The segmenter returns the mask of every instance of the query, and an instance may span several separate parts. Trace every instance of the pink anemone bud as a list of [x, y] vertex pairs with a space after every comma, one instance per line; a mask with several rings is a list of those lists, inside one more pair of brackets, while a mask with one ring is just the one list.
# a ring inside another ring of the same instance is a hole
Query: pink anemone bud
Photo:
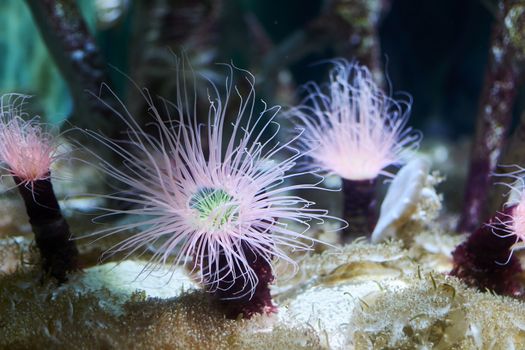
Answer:
[[22, 107], [27, 96], [15, 94], [2, 95], [0, 109], [1, 113], [0, 122], [0, 135], [1, 139], [0, 148], [0, 159], [4, 168], [14, 176], [18, 177], [25, 184], [30, 184], [36, 181], [48, 179], [51, 165], [57, 158], [57, 145], [56, 138], [44, 130], [37, 117], [29, 120], [25, 121], [26, 114], [22, 112]]
[[62, 214], [51, 183], [51, 164], [57, 160], [57, 150], [58, 144], [56, 138], [44, 130], [36, 117], [27, 121], [22, 110], [26, 96], [17, 94], [10, 94], [1, 96], [0, 115], [0, 167], [7, 171], [13, 178], [24, 201], [29, 219], [41, 257], [43, 271], [61, 282], [67, 281], [66, 274], [78, 269], [78, 253], [75, 243], [70, 240], [71, 236], [68, 225]]
[[[279, 126], [274, 120], [280, 108], [256, 104], [253, 76], [247, 72], [228, 65], [230, 72], [224, 87], [216, 87], [211, 82], [207, 101], [200, 101], [196, 92], [189, 91], [188, 83], [180, 81], [175, 103], [160, 99], [162, 106], [158, 109], [146, 89], [142, 91], [152, 119], [148, 126], [156, 130], [156, 136], [149, 135], [128, 112], [121, 102], [122, 112], [113, 110], [129, 127], [127, 140], [112, 140], [94, 131], [86, 131], [92, 137], [108, 147], [122, 158], [122, 164], [115, 165], [95, 154], [100, 161], [99, 168], [119, 186], [118, 193], [104, 197], [123, 204], [120, 209], [100, 208], [108, 212], [104, 216], [133, 215], [134, 220], [98, 231], [93, 236], [102, 237], [132, 230], [137, 231], [113, 247], [108, 254], [125, 251], [128, 257], [132, 253], [154, 252], [146, 270], [150, 271], [169, 262], [175, 265], [187, 263], [191, 272], [203, 285], [206, 290], [222, 304], [228, 317], [250, 317], [255, 314], [276, 312], [276, 308], [271, 300], [270, 285], [275, 279], [274, 265], [277, 259], [298, 266], [288, 251], [310, 250], [315, 240], [306, 235], [306, 231], [314, 222], [321, 223], [329, 217], [326, 211], [313, 208], [313, 203], [295, 194], [299, 190], [321, 189], [317, 183], [300, 183], [292, 184], [288, 181], [302, 174], [291, 171], [303, 153], [290, 148], [292, 140], [284, 144], [274, 143]], [[240, 73], [243, 84], [249, 89], [243, 94], [233, 85], [234, 73]], [[208, 118], [205, 124], [198, 123], [199, 115]], [[207, 111], [200, 111], [203, 103], [208, 104]], [[228, 115], [235, 117], [233, 121], [226, 120]]]
[[375, 192], [376, 179], [381, 175], [391, 176], [385, 169], [390, 166], [403, 164], [419, 145], [421, 134], [406, 126], [409, 117], [411, 101], [398, 101], [386, 95], [373, 80], [371, 73], [366, 67], [340, 59], [333, 62], [334, 66], [330, 72], [330, 81], [326, 86], [320, 87], [314, 83], [306, 84], [308, 95], [299, 106], [292, 109], [287, 113], [297, 119], [302, 135], [298, 141], [302, 148], [309, 158], [308, 169], [340, 176], [343, 182], [344, 204], [344, 217], [350, 225], [344, 232], [344, 240], [350, 239], [349, 233], [369, 235], [376, 223]]

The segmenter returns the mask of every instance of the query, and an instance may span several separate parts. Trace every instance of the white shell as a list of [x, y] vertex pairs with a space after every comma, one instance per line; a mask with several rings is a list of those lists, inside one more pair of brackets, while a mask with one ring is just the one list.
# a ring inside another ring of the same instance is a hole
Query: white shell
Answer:
[[373, 232], [371, 238], [372, 243], [377, 243], [395, 235], [399, 227], [406, 222], [416, 209], [419, 200], [426, 185], [427, 179], [430, 169], [430, 162], [422, 158], [416, 158], [401, 168], [392, 181], [381, 206], [379, 219]]

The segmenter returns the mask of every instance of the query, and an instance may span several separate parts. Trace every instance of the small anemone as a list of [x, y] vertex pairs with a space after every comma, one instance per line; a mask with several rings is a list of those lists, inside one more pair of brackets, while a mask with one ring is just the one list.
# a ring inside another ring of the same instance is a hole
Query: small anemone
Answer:
[[511, 189], [508, 202], [504, 206], [502, 210], [498, 212], [477, 230], [463, 243], [457, 247], [453, 253], [454, 267], [451, 274], [459, 277], [468, 284], [483, 289], [488, 288], [500, 294], [515, 296], [523, 296], [525, 289], [520, 283], [519, 276], [522, 271], [520, 260], [514, 255], [515, 251], [525, 247], [525, 196], [523, 176], [525, 175], [525, 169], [517, 166], [518, 171], [500, 176], [509, 176], [517, 181], [512, 185], [504, 184]]
[[27, 115], [21, 110], [28, 96], [17, 94], [9, 94], [1, 96], [0, 109], [0, 159], [2, 168], [18, 178], [25, 184], [30, 184], [36, 181], [49, 178], [49, 172], [51, 165], [58, 159], [58, 145], [55, 137], [43, 129], [38, 117], [27, 120], [23, 119]]
[[25, 204], [30, 223], [35, 236], [35, 240], [41, 256], [43, 272], [55, 278], [60, 282], [65, 282], [67, 273], [78, 270], [78, 251], [74, 242], [70, 240], [71, 236], [68, 224], [61, 213], [59, 204], [55, 195], [51, 181], [51, 166], [59, 157], [57, 152], [58, 146], [57, 138], [45, 130], [37, 118], [25, 120], [26, 115], [23, 110], [27, 96], [19, 94], [9, 94], [1, 96], [0, 102], [0, 168], [8, 172], [13, 179]]
[[329, 76], [330, 81], [324, 88], [313, 83], [307, 84], [305, 88], [308, 94], [299, 106], [293, 108], [287, 113], [297, 120], [302, 134], [298, 141], [309, 158], [308, 169], [336, 175], [342, 178], [345, 197], [345, 218], [349, 223], [348, 231], [370, 234], [375, 222], [375, 182], [379, 175], [391, 175], [385, 170], [388, 166], [403, 164], [419, 144], [421, 134], [406, 126], [411, 108], [411, 101], [398, 101], [386, 95], [373, 80], [371, 73], [366, 67], [341, 59], [335, 61]]
[[310, 83], [305, 87], [309, 93], [305, 100], [297, 107], [290, 109], [289, 114], [297, 118], [304, 133], [298, 141], [312, 161], [308, 166], [312, 169], [320, 169], [325, 172], [337, 175], [345, 179], [358, 181], [373, 179], [380, 175], [390, 175], [385, 170], [387, 166], [402, 164], [406, 159], [419, 145], [421, 134], [406, 126], [411, 108], [411, 101], [398, 101], [386, 95], [374, 81], [368, 68], [343, 60], [336, 60], [329, 76], [330, 81], [326, 88], [326, 94], [316, 83]]

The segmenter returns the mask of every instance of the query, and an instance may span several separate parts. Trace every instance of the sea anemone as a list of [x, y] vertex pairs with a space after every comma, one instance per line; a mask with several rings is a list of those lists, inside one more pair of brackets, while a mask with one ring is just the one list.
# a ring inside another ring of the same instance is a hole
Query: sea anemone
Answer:
[[333, 62], [334, 66], [329, 75], [330, 81], [325, 90], [314, 83], [310, 83], [305, 86], [308, 94], [299, 106], [293, 108], [287, 113], [298, 120], [298, 128], [304, 134], [297, 140], [309, 158], [307, 169], [320, 170], [328, 174], [338, 175], [342, 178], [345, 201], [345, 218], [350, 223], [346, 232], [370, 234], [375, 222], [375, 182], [379, 175], [391, 175], [385, 170], [388, 166], [402, 164], [419, 145], [421, 134], [406, 126], [411, 106], [410, 100], [398, 101], [386, 95], [375, 83], [370, 72], [366, 67], [340, 59]]
[[491, 219], [470, 235], [466, 241], [457, 247], [453, 253], [454, 267], [451, 274], [459, 277], [468, 284], [484, 289], [489, 289], [501, 294], [516, 296], [523, 296], [525, 291], [519, 280], [522, 269], [520, 259], [514, 255], [514, 251], [522, 249], [525, 245], [525, 200], [524, 181], [525, 169], [517, 166], [518, 170], [501, 176], [509, 176], [516, 180], [514, 185], [504, 184], [510, 188], [509, 199], [501, 211], [497, 212]]
[[522, 250], [525, 246], [525, 169], [517, 165], [499, 167], [508, 167], [515, 168], [517, 170], [503, 174], [495, 174], [496, 176], [509, 178], [515, 182], [512, 185], [504, 182], [497, 182], [497, 184], [506, 186], [509, 190], [508, 199], [504, 206], [504, 210], [498, 214], [500, 214], [496, 225], [489, 225], [495, 235], [501, 238], [511, 238], [515, 240], [510, 249], [510, 253], [507, 262], [511, 257], [515, 250]]
[[[197, 94], [186, 81], [178, 82], [177, 96], [174, 103], [159, 98], [162, 108], [157, 107], [147, 90], [140, 90], [147, 103], [152, 120], [150, 127], [155, 130], [155, 137], [147, 133], [120, 103], [122, 110], [112, 109], [129, 127], [127, 140], [111, 140], [94, 131], [86, 131], [94, 138], [114, 151], [123, 161], [122, 166], [116, 166], [100, 157], [98, 167], [108, 176], [122, 185], [117, 193], [102, 197], [125, 204], [125, 209], [105, 209], [109, 216], [125, 214], [134, 216], [134, 221], [98, 231], [93, 236], [103, 237], [130, 230], [138, 231], [111, 248], [108, 253], [125, 251], [127, 255], [146, 252], [154, 248], [154, 253], [148, 264], [148, 272], [170, 261], [173, 267], [186, 261], [191, 271], [211, 294], [227, 306], [227, 316], [235, 317], [241, 314], [248, 317], [256, 313], [267, 313], [276, 310], [271, 301], [269, 285], [274, 279], [274, 261], [279, 258], [295, 267], [296, 263], [286, 251], [311, 250], [314, 240], [305, 234], [312, 220], [321, 223], [328, 217], [325, 210], [310, 208], [314, 203], [293, 194], [296, 190], [319, 188], [317, 183], [293, 183], [289, 180], [303, 174], [290, 172], [303, 153], [289, 147], [294, 140], [280, 145], [275, 139], [279, 126], [274, 120], [279, 110], [278, 106], [268, 107], [263, 101], [259, 107], [255, 102], [254, 78], [250, 73], [229, 65], [229, 73], [222, 95], [216, 86], [210, 83], [209, 107], [205, 113], [199, 111]], [[242, 83], [249, 90], [243, 95], [232, 82], [237, 74], [242, 74]], [[177, 71], [183, 77], [185, 64], [178, 62]], [[198, 116], [207, 115], [206, 125], [197, 123]], [[226, 121], [229, 114], [235, 118], [231, 125]]]
[[17, 94], [8, 94], [1, 97], [0, 108], [0, 137], [2, 142], [0, 144], [0, 158], [3, 168], [13, 175], [20, 179], [22, 183], [30, 185], [36, 181], [49, 179], [49, 172], [51, 165], [57, 158], [57, 151], [58, 145], [55, 138], [49, 133], [44, 131], [37, 117], [27, 121], [23, 118], [28, 116], [23, 111], [23, 107], [28, 96]]
[[57, 138], [50, 133], [46, 132], [37, 117], [26, 121], [23, 109], [27, 96], [19, 94], [9, 94], [1, 96], [0, 102], [0, 167], [12, 177], [25, 203], [26, 209], [40, 253], [44, 272], [56, 278], [61, 282], [65, 282], [67, 272], [76, 270], [78, 253], [75, 243], [70, 240], [71, 236], [68, 225], [61, 213], [51, 182], [51, 165], [59, 158], [57, 150], [58, 146]]

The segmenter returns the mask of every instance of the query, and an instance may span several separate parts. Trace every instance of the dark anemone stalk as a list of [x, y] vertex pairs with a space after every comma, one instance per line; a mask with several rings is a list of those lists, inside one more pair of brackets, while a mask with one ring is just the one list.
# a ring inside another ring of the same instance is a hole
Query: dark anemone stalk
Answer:
[[521, 250], [525, 247], [525, 193], [523, 183], [524, 169], [518, 167], [519, 170], [509, 174], [505, 174], [517, 179], [517, 185], [511, 187], [511, 197], [500, 212], [498, 212], [487, 222], [470, 235], [468, 239], [457, 247], [453, 253], [454, 267], [450, 274], [460, 278], [466, 283], [484, 290], [488, 289], [500, 294], [518, 297], [523, 297], [525, 290], [520, 280], [520, 276], [523, 272], [520, 260], [513, 252]]
[[522, 269], [519, 259], [511, 253], [516, 242], [515, 238], [507, 234], [505, 222], [512, 218], [518, 207], [513, 205], [496, 214], [487, 224], [483, 225], [470, 235], [468, 239], [453, 251], [453, 269], [450, 274], [459, 278], [469, 285], [484, 290], [488, 289], [500, 294], [512, 296], [522, 296], [524, 291], [519, 279]]
[[78, 269], [78, 253], [75, 243], [70, 240], [71, 236], [68, 224], [62, 215], [51, 182], [51, 165], [58, 159], [56, 138], [43, 130], [41, 125], [36, 117], [26, 122], [22, 109], [26, 96], [16, 94], [2, 95], [0, 110], [0, 157], [1, 167], [8, 172], [13, 179], [24, 201], [29, 219], [41, 257], [44, 272], [54, 277], [60, 282], [65, 282], [67, 273]]
[[370, 235], [376, 223], [376, 183], [380, 175], [391, 175], [383, 169], [389, 166], [402, 164], [419, 145], [421, 134], [406, 126], [410, 110], [410, 101], [397, 101], [386, 95], [373, 80], [370, 72], [366, 67], [340, 59], [333, 62], [334, 66], [330, 73], [330, 80], [325, 89], [313, 83], [306, 86], [308, 95], [300, 105], [291, 109], [288, 114], [298, 119], [298, 128], [303, 134], [298, 140], [310, 159], [305, 168], [312, 170], [316, 169], [322, 172], [339, 176], [343, 181], [344, 207], [344, 218], [349, 223], [341, 238], [345, 242], [357, 237]]
[[[116, 166], [100, 157], [98, 167], [108, 176], [122, 185], [117, 193], [103, 197], [126, 204], [126, 209], [101, 208], [109, 215], [133, 215], [136, 221], [100, 230], [92, 235], [99, 238], [130, 230], [139, 231], [126, 238], [109, 250], [109, 254], [124, 251], [127, 256], [154, 251], [145, 271], [152, 271], [169, 262], [173, 268], [182, 263], [189, 263], [189, 269], [209, 293], [225, 307], [226, 316], [233, 318], [277, 311], [271, 300], [270, 285], [275, 277], [274, 264], [279, 258], [297, 268], [297, 264], [287, 251], [310, 250], [315, 240], [305, 234], [312, 221], [322, 223], [328, 216], [326, 211], [312, 208], [313, 203], [291, 193], [303, 189], [319, 189], [317, 183], [288, 184], [289, 180], [303, 174], [292, 172], [297, 159], [303, 155], [299, 151], [285, 152], [293, 141], [285, 144], [274, 143], [279, 124], [273, 122], [280, 107], [268, 107], [263, 102], [259, 107], [255, 102], [254, 77], [247, 72], [228, 65], [230, 73], [223, 88], [210, 83], [209, 108], [205, 111], [199, 111], [198, 96], [189, 82], [179, 80], [185, 74], [184, 63], [177, 64], [178, 86], [176, 99], [173, 103], [160, 99], [162, 106], [158, 109], [147, 90], [141, 90], [149, 109], [157, 136], [146, 134], [122, 103], [122, 111], [114, 110], [117, 116], [128, 125], [127, 140], [112, 140], [94, 131], [87, 131], [94, 139], [107, 146], [122, 158], [122, 165]], [[233, 80], [239, 74], [249, 88], [244, 96], [233, 84]], [[203, 125], [198, 123], [198, 114], [208, 115], [207, 123]], [[226, 121], [227, 114], [236, 118], [230, 123]]]

